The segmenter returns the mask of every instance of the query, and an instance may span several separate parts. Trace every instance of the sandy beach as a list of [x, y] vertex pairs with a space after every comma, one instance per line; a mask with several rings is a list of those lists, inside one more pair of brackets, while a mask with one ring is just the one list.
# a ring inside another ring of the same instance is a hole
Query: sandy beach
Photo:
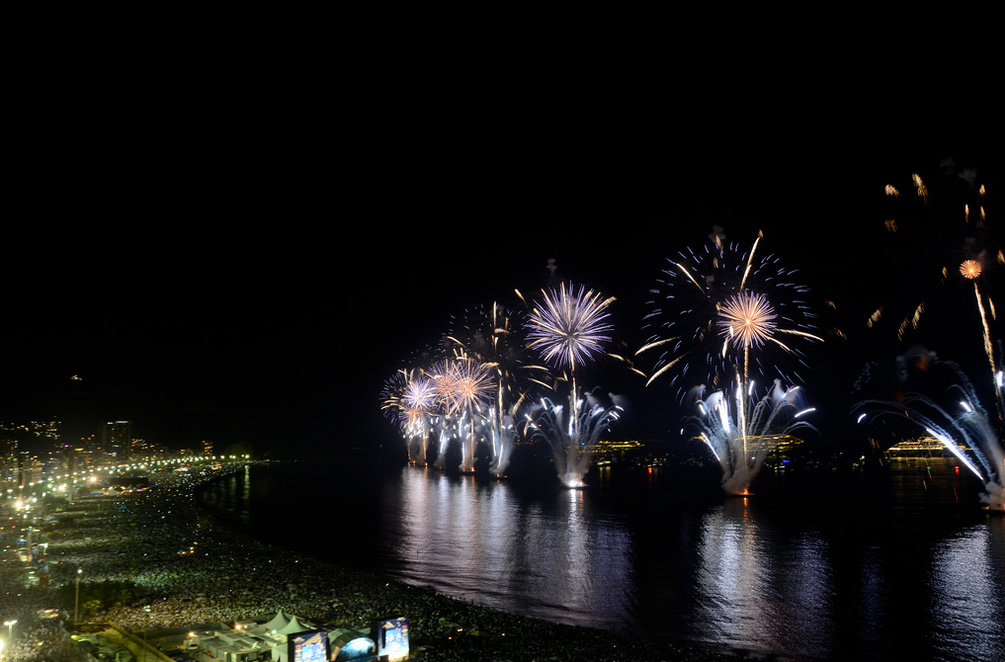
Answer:
[[[195, 493], [200, 484], [244, 467], [236, 464], [205, 475], [164, 472], [153, 477], [151, 489], [115, 495], [83, 497], [66, 504], [45, 521], [40, 536], [45, 543], [42, 561], [49, 565], [48, 587], [30, 586], [14, 599], [8, 590], [3, 613], [19, 612], [25, 626], [56, 628], [31, 615], [42, 609], [60, 606], [67, 629], [73, 626], [72, 606], [65, 603], [79, 572], [82, 586], [78, 617], [81, 623], [113, 623], [134, 632], [270, 617], [278, 612], [368, 632], [374, 618], [403, 616], [409, 619], [412, 660], [535, 660], [725, 660], [737, 658], [690, 647], [623, 637], [603, 631], [556, 624], [496, 611], [369, 574], [334, 566], [243, 535], [200, 506]], [[128, 594], [122, 604], [101, 604], [89, 598], [88, 584], [132, 583], [139, 595]], [[17, 637], [7, 652], [13, 659], [70, 659], [58, 634], [44, 635], [54, 642], [54, 651], [46, 657], [23, 657], [40, 651], [39, 645]]]

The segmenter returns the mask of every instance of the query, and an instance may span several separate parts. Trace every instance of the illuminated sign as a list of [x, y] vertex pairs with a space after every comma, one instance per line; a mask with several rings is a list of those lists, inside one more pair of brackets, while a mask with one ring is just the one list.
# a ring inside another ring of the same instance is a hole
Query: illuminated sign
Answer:
[[306, 631], [289, 636], [288, 640], [289, 650], [289, 661], [294, 662], [328, 662], [329, 654], [328, 638], [326, 631]]
[[377, 652], [379, 656], [386, 656], [388, 660], [398, 660], [406, 658], [409, 654], [408, 621], [403, 617], [376, 620], [374, 638], [377, 643]]

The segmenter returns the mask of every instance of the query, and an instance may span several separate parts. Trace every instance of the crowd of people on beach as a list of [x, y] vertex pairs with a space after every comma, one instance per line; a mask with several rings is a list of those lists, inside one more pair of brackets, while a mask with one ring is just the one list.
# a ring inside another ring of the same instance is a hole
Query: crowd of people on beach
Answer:
[[[240, 468], [226, 466], [215, 471], [157, 476], [149, 489], [113, 495], [78, 498], [62, 507], [42, 530], [44, 561], [49, 569], [48, 587], [26, 587], [14, 606], [9, 595], [0, 609], [28, 614], [52, 607], [53, 592], [80, 580], [84, 588], [74, 614], [65, 614], [67, 621], [114, 623], [133, 632], [270, 618], [280, 611], [317, 624], [334, 624], [368, 633], [373, 619], [405, 616], [409, 622], [413, 659], [422, 660], [624, 660], [723, 659], [720, 655], [583, 628], [564, 626], [494, 610], [321, 561], [242, 534], [209, 513], [197, 498], [200, 484]], [[87, 600], [87, 584], [110, 581], [133, 583], [142, 596], [124, 604], [106, 605]], [[70, 659], [52, 654], [47, 658], [10, 657], [15, 662], [31, 659]], [[21, 641], [37, 636], [24, 631]], [[64, 640], [54, 650], [67, 647]]]

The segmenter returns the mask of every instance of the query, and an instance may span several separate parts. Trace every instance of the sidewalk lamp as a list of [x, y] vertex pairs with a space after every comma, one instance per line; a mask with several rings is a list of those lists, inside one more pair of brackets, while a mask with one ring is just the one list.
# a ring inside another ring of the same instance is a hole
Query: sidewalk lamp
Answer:
[[12, 631], [13, 625], [17, 623], [16, 619], [11, 620], [3, 622], [8, 628], [8, 641], [12, 641]]
[[79, 593], [80, 579], [82, 569], [78, 567], [77, 571], [76, 584], [75, 597], [74, 620], [74, 626], [76, 626], [78, 622]]
[[147, 615], [147, 627], [144, 628], [143, 639], [143, 658], [144, 662], [147, 660], [147, 630], [149, 629], [151, 620], [151, 606], [149, 605], [144, 606], [144, 610]]

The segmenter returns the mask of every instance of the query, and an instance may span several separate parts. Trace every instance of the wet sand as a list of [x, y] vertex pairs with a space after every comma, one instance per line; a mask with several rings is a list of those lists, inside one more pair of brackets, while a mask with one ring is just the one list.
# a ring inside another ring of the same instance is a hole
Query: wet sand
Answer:
[[[339, 567], [245, 536], [199, 505], [195, 492], [201, 483], [243, 468], [241, 464], [202, 476], [157, 474], [152, 489], [113, 496], [83, 497], [65, 506], [46, 527], [47, 554], [51, 575], [49, 592], [75, 581], [78, 566], [82, 583], [114, 580], [135, 582], [145, 595], [127, 604], [96, 609], [93, 603], [80, 604], [80, 621], [113, 622], [134, 632], [270, 617], [279, 611], [318, 623], [331, 623], [368, 632], [374, 618], [403, 616], [409, 619], [412, 660], [607, 660], [611, 661], [730, 660], [741, 658], [686, 646], [629, 638], [598, 630], [557, 624], [489, 609], [366, 573]], [[318, 520], [309, 534], [337, 545], [338, 523]], [[285, 523], [276, 522], [277, 533]]]

